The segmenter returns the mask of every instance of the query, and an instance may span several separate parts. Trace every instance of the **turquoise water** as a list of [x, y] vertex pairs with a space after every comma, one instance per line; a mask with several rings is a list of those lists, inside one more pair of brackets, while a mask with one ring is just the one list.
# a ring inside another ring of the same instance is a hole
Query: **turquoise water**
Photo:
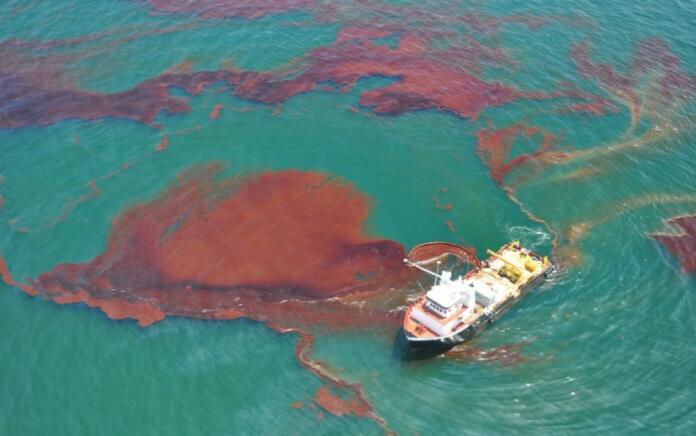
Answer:
[[[580, 77], [569, 56], [571, 44], [590, 39], [592, 59], [627, 69], [635, 42], [647, 37], [662, 37], [680, 59], [683, 71], [696, 73], [695, 7], [686, 1], [606, 2], [473, 2], [463, 5], [432, 1], [421, 7], [432, 10], [473, 11], [497, 16], [577, 14], [594, 23], [588, 27], [553, 22], [535, 31], [518, 24], [504, 24], [496, 37], [483, 38], [504, 48], [518, 64], [513, 70], [489, 68], [482, 75], [526, 90], [549, 90], [566, 81], [611, 99], [619, 110], [600, 117], [554, 113], [549, 102], [521, 100], [487, 110], [475, 121], [432, 110], [385, 116], [353, 112], [363, 91], [384, 86], [386, 78], [364, 78], [349, 93], [313, 91], [289, 98], [275, 115], [273, 106], [243, 100], [211, 87], [190, 99], [190, 113], [158, 115], [159, 129], [113, 116], [92, 121], [68, 119], [49, 125], [0, 130], [0, 196], [0, 250], [15, 278], [35, 277], [62, 262], [85, 262], [104, 251], [112, 220], [126, 207], [149, 199], [166, 187], [179, 172], [197, 163], [224, 161], [228, 175], [289, 168], [324, 171], [343, 177], [375, 200], [368, 231], [410, 247], [423, 241], [446, 240], [473, 245], [481, 252], [515, 238], [547, 255], [553, 236], [548, 227], [531, 220], [493, 180], [476, 152], [476, 132], [490, 123], [498, 127], [523, 120], [555, 133], [562, 149], [603, 151], [616, 144], [630, 144], [547, 169], [521, 184], [515, 193], [522, 205], [560, 234], [576, 225], [587, 229], [575, 246], [582, 257], [530, 295], [472, 344], [482, 350], [518, 343], [525, 362], [515, 365], [444, 358], [404, 363], [392, 355], [393, 330], [326, 331], [318, 336], [314, 354], [348, 381], [362, 383], [369, 400], [393, 430], [406, 434], [649, 432], [692, 434], [696, 429], [696, 276], [681, 271], [678, 260], [648, 235], [665, 230], [663, 219], [696, 211], [696, 138], [689, 128], [694, 102], [688, 98], [674, 114], [662, 113], [668, 121], [646, 118], [631, 132], [629, 108], [593, 81]], [[349, 415], [336, 418], [311, 402], [323, 381], [303, 369], [294, 357], [296, 336], [279, 334], [251, 320], [203, 321], [171, 317], [145, 329], [130, 321], [115, 321], [83, 305], [57, 305], [1, 283], [0, 433], [9, 434], [381, 434], [376, 423]], [[113, 30], [113, 36], [51, 50], [73, 56], [61, 66], [61, 74], [80, 88], [102, 93], [124, 91], [187, 60], [198, 70], [219, 68], [227, 61], [243, 69], [266, 70], [280, 67], [316, 47], [331, 44], [342, 25], [372, 14], [369, 6], [346, 7], [334, 20], [315, 20], [313, 10], [268, 15], [257, 19], [205, 19], [190, 15], [154, 14], [144, 2], [95, 1], [5, 2], [0, 7], [0, 39], [56, 40]], [[635, 148], [648, 129], [669, 125], [685, 126]], [[463, 29], [456, 22], [429, 23], [438, 30]], [[93, 179], [102, 194], [82, 201]], [[450, 212], [434, 208], [433, 196], [454, 206]], [[165, 152], [152, 152], [163, 135], [170, 139]], [[592, 169], [592, 177], [567, 177], [576, 169]], [[208, 119], [214, 104], [225, 104], [217, 120]], [[444, 221], [452, 220], [457, 233], [450, 232]]]

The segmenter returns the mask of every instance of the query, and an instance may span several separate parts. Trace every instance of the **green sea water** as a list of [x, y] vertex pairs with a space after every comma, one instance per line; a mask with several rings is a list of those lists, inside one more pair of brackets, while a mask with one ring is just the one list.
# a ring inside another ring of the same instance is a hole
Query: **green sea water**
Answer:
[[[612, 144], [630, 144], [588, 157], [574, 165], [596, 171], [591, 178], [568, 179], [569, 167], [551, 168], [521, 185], [515, 194], [524, 207], [559, 231], [587, 224], [589, 230], [577, 244], [582, 259], [534, 291], [472, 344], [483, 350], [520, 343], [524, 362], [509, 367], [495, 362], [443, 359], [404, 363], [392, 354], [393, 330], [328, 332], [318, 335], [314, 354], [347, 380], [361, 383], [369, 400], [392, 429], [404, 434], [486, 434], [647, 433], [692, 434], [696, 431], [696, 275], [681, 271], [678, 260], [648, 234], [665, 231], [664, 219], [696, 211], [696, 136], [688, 128], [643, 146], [631, 146], [641, 135], [626, 133], [631, 122], [628, 108], [617, 100], [618, 111], [601, 117], [552, 113], [544, 102], [522, 100], [486, 111], [477, 121], [431, 110], [386, 117], [353, 112], [363, 91], [385, 85], [387, 78], [365, 78], [347, 93], [312, 91], [288, 99], [275, 114], [275, 107], [236, 98], [212, 86], [190, 100], [190, 113], [158, 115], [159, 129], [123, 119], [63, 120], [47, 126], [0, 130], [0, 193], [5, 202], [0, 212], [0, 250], [15, 278], [35, 277], [62, 262], [85, 262], [104, 251], [112, 220], [127, 207], [147, 200], [163, 190], [179, 172], [197, 163], [224, 162], [227, 175], [288, 168], [325, 171], [349, 181], [375, 201], [367, 230], [410, 247], [433, 239], [473, 245], [481, 252], [515, 238], [544, 254], [550, 253], [553, 236], [547, 227], [530, 219], [492, 179], [475, 150], [477, 131], [491, 123], [500, 126], [523, 120], [553, 132], [568, 149], [605, 149]], [[0, 433], [9, 435], [238, 434], [379, 434], [383, 431], [371, 420], [322, 413], [311, 401], [322, 381], [302, 368], [294, 356], [296, 336], [279, 334], [252, 320], [204, 321], [170, 317], [145, 329], [130, 321], [115, 321], [84, 305], [58, 305], [0, 283]], [[316, 47], [332, 43], [342, 23], [313, 20], [311, 11], [275, 14], [255, 19], [216, 19], [152, 13], [144, 2], [91, 0], [40, 2], [8, 1], [0, 4], [0, 39], [55, 40], [113, 30], [115, 34], [64, 52], [77, 55], [62, 71], [81, 88], [103, 93], [124, 91], [189, 59], [197, 70], [220, 68], [226, 61], [245, 69], [266, 70], [282, 66]], [[535, 31], [518, 24], [503, 25], [497, 41], [519, 64], [514, 71], [492, 69], [484, 74], [522, 89], [549, 90], [565, 80], [602, 95], [607, 93], [578, 74], [568, 54], [573, 43], [591, 39], [593, 59], [626, 68], [636, 41], [649, 37], [662, 37], [681, 59], [682, 70], [696, 73], [696, 5], [686, 1], [611, 2], [607, 1], [498, 1], [455, 4], [431, 0], [419, 6], [490, 14], [581, 15], [595, 24], [576, 27], [554, 22]], [[122, 41], [117, 36], [134, 28], [171, 30]], [[673, 125], [694, 115], [692, 100], [672, 120]], [[95, 180], [101, 194], [86, 201], [75, 201], [90, 193], [88, 181]], [[165, 134], [170, 142], [164, 153], [151, 152]], [[433, 198], [454, 204], [451, 212], [435, 208]], [[218, 120], [208, 118], [214, 104], [224, 104]], [[645, 120], [637, 132], [654, 127]], [[368, 14], [357, 6], [352, 15]]]

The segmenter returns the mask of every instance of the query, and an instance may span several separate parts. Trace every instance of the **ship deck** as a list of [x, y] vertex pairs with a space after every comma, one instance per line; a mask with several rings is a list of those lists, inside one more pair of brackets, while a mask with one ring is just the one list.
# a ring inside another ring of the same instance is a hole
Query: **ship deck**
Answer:
[[[468, 311], [465, 306], [446, 317], [432, 311], [426, 306], [426, 295], [421, 296], [407, 311], [404, 318], [403, 327], [406, 332], [414, 337], [422, 339], [441, 337], [456, 333], [466, 326], [474, 324], [478, 318], [485, 313], [494, 311], [512, 299], [519, 297], [525, 287], [544, 272], [548, 265], [546, 261], [528, 251], [509, 246], [505, 246], [485, 261], [481, 269], [471, 271], [462, 280], [483, 294], [487, 294], [490, 299], [485, 307], [477, 302], [473, 310], [465, 319], [455, 321]], [[504, 276], [500, 272], [506, 264], [517, 266], [519, 276], [516, 282]], [[414, 319], [414, 314], [424, 322]]]

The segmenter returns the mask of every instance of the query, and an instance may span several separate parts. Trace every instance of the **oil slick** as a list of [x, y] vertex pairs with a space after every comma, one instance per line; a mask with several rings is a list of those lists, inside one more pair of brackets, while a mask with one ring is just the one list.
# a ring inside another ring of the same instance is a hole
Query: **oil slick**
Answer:
[[667, 221], [669, 225], [680, 229], [682, 233], [676, 234], [671, 234], [659, 233], [651, 236], [665, 246], [672, 254], [680, 260], [683, 270], [687, 272], [692, 272], [696, 271], [696, 215], [687, 215], [674, 218]]
[[[218, 164], [185, 171], [163, 194], [151, 201], [132, 207], [114, 220], [106, 251], [88, 263], [59, 265], [32, 282], [32, 286], [50, 299], [68, 302], [84, 300], [110, 314], [110, 307], [120, 300], [140, 305], [132, 314], [122, 313], [146, 326], [168, 314], [206, 318], [232, 318], [245, 313], [256, 319], [272, 318], [262, 307], [278, 305], [302, 307], [303, 303], [327, 300], [347, 294], [398, 285], [413, 277], [402, 265], [403, 247], [396, 242], [371, 238], [363, 234], [362, 225], [369, 212], [369, 200], [346, 183], [325, 174], [295, 171], [271, 172], [232, 178], [215, 178], [223, 170]], [[121, 313], [128, 308], [119, 305], [117, 312]]]
[[32, 295], [38, 295], [60, 304], [82, 303], [100, 309], [111, 319], [135, 319], [143, 327], [173, 315], [207, 319], [231, 319], [243, 317], [265, 322], [276, 331], [300, 335], [296, 353], [301, 364], [337, 389], [348, 390], [351, 400], [345, 404], [327, 391], [319, 391], [317, 402], [329, 412], [352, 413], [358, 416], [371, 418], [386, 428], [386, 423], [374, 411], [358, 385], [345, 382], [310, 357], [314, 337], [305, 329], [318, 325], [333, 328], [373, 327], [397, 324], [401, 313], [386, 307], [365, 309], [343, 302], [342, 297], [381, 300], [391, 289], [415, 279], [413, 272], [403, 266], [404, 248], [394, 241], [373, 238], [364, 234], [363, 227], [372, 202], [348, 183], [325, 174], [290, 170], [227, 178], [220, 177], [221, 165], [210, 165], [183, 172], [166, 191], [155, 199], [128, 209], [114, 220], [106, 251], [88, 263], [59, 265], [26, 284], [18, 282], [11, 276], [5, 262], [0, 263], [0, 273], [6, 283]]
[[[229, 86], [229, 93], [243, 99], [275, 106], [294, 96], [313, 90], [337, 90], [347, 93], [361, 78], [382, 77], [393, 79], [394, 83], [361, 93], [360, 106], [380, 115], [398, 115], [408, 112], [429, 109], [449, 112], [463, 118], [476, 119], [485, 108], [504, 105], [519, 99], [569, 99], [568, 105], [589, 105], [598, 112], [603, 100], [594, 95], [576, 90], [520, 90], [500, 82], [487, 80], [481, 74], [486, 67], [512, 68], [514, 63], [502, 48], [483, 44], [474, 38], [466, 38], [447, 48], [437, 47], [443, 35], [427, 30], [416, 30], [400, 24], [380, 25], [358, 22], [340, 28], [332, 44], [313, 49], [307, 55], [292, 60], [287, 66], [271, 71], [253, 71], [236, 68], [228, 63], [218, 70], [194, 71], [190, 61], [186, 61], [125, 91], [107, 94], [78, 88], [63, 72], [64, 63], [90, 55], [89, 50], [80, 48], [84, 42], [105, 37], [99, 34], [71, 40], [59, 40], [42, 43], [10, 40], [0, 43], [0, 54], [12, 60], [0, 67], [0, 83], [13, 83], [0, 91], [0, 103], [9, 102], [14, 104], [0, 105], [0, 129], [48, 125], [66, 119], [94, 120], [106, 117], [129, 119], [159, 128], [155, 120], [160, 113], [176, 114], [190, 112], [189, 96], [172, 96], [169, 89], [175, 86], [191, 96], [199, 95], [214, 83], [223, 82]], [[219, 8], [248, 9], [250, 18], [258, 15], [250, 10], [264, 5], [239, 5], [235, 2], [174, 2], [167, 7], [197, 9], [208, 3], [216, 3], [202, 13], [213, 13]], [[135, 37], [159, 32], [152, 30], [148, 32], [125, 32], [110, 44], [121, 44]], [[65, 55], [53, 51], [57, 48], [74, 47], [77, 53]], [[395, 38], [397, 44], [393, 47], [377, 42], [384, 38]], [[222, 107], [215, 105], [208, 118], [216, 119]], [[267, 2], [269, 7], [288, 7], [278, 2]], [[497, 21], [484, 27], [498, 28], [504, 21]], [[37, 50], [42, 53], [42, 57], [34, 57]], [[478, 19], [479, 27], [486, 21]]]
[[[190, 112], [190, 98], [222, 83], [224, 92], [279, 112], [284, 101], [307, 92], [349, 92], [362, 78], [387, 78], [391, 83], [360, 93], [358, 105], [348, 110], [378, 117], [431, 109], [446, 113], [462, 121], [475, 121], [488, 109], [523, 100], [552, 100], [557, 114], [601, 116], [619, 111], [614, 103], [626, 106], [630, 114], [629, 138], [585, 150], [560, 150], [558, 135], [526, 122], [478, 129], [476, 151], [491, 178], [532, 221], [544, 224], [553, 236], [554, 251], [572, 265], [583, 258], [577, 244], [594, 227], [632, 208], [646, 204], [643, 197], [628, 198], [620, 211], [608, 208], [600, 218], [586, 217], [561, 231], [549, 219], [537, 216], [515, 196], [522, 183], [537, 178], [546, 167], [588, 162], [559, 176], [578, 183], [602, 172], [594, 158], [653, 144], [696, 125], [694, 119], [678, 116], [684, 102], [696, 95], [696, 77], [684, 71], [677, 56], [662, 39], [639, 41], [626, 72], [592, 59], [589, 41], [575, 44], [570, 55], [579, 74], [608, 94], [607, 98], [579, 90], [571, 84], [557, 89], [527, 90], [487, 78], [483, 71], [490, 68], [513, 70], [519, 65], [498, 42], [500, 27], [510, 23], [534, 30], [552, 22], [591, 27], [591, 23], [570, 17], [513, 15], [499, 18], [476, 13], [452, 14], [420, 8], [359, 2], [375, 16], [394, 17], [385, 23], [378, 18], [338, 19], [342, 14], [355, 15], [348, 5], [329, 6], [314, 0], [217, 1], [148, 1], [152, 13], [194, 15], [200, 20], [251, 19], [290, 12], [311, 12], [317, 22], [340, 22], [335, 39], [272, 71], [243, 70], [228, 63], [221, 68], [199, 71], [187, 60], [122, 92], [104, 93], [79, 88], [63, 69], [69, 63], [93, 54], [81, 44], [102, 40], [98, 52], [146, 35], [190, 28], [190, 24], [155, 30], [107, 32], [48, 42], [7, 40], [1, 43], [0, 90], [0, 129], [43, 126], [69, 119], [89, 121], [109, 117], [131, 120], [156, 128], [159, 115]], [[172, 315], [208, 319], [248, 318], [264, 322], [278, 332], [299, 335], [295, 354], [301, 365], [327, 383], [317, 391], [313, 401], [329, 413], [370, 418], [388, 432], [387, 422], [373, 409], [360, 384], [347, 382], [312, 357], [313, 327], [336, 329], [397, 326], [401, 321], [401, 299], [393, 296], [416, 278], [403, 266], [404, 248], [397, 242], [366, 235], [363, 228], [372, 202], [348, 183], [321, 173], [288, 170], [224, 178], [217, 164], [186, 171], [159, 197], [125, 211], [115, 219], [106, 251], [88, 263], [59, 265], [26, 284], [13, 278], [5, 261], [0, 257], [0, 274], [6, 284], [61, 304], [85, 303], [114, 319], [134, 319], [144, 327]], [[684, 233], [652, 235], [680, 260], [685, 271], [696, 271], [696, 219], [693, 215], [671, 219]], [[450, 358], [515, 363], [522, 361], [518, 346], [483, 351], [468, 347], [451, 351]], [[89, 181], [83, 195], [67, 202], [59, 214], [44, 223], [47, 228], [65, 219], [77, 206], [100, 195], [99, 181], [115, 176], [118, 171]], [[217, 102], [207, 115], [210, 121], [230, 117], [253, 108], [228, 108]], [[144, 157], [167, 150], [169, 138], [189, 131], [164, 133]], [[538, 148], [524, 154], [512, 153], [516, 139], [533, 140]], [[475, 35], [463, 37], [431, 23], [462, 24]], [[24, 233], [35, 231], [14, 218], [9, 227]], [[454, 205], [434, 198], [436, 210], [451, 211]], [[453, 220], [442, 221], [452, 233], [457, 231]], [[186, 95], [173, 96], [171, 87], [185, 91]]]

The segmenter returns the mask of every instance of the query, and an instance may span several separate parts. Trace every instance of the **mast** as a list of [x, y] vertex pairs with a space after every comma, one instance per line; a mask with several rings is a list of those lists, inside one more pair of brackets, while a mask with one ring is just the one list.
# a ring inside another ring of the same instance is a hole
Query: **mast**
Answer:
[[[437, 273], [431, 271], [421, 266], [416, 263], [412, 262], [407, 259], [403, 259], [403, 262], [409, 266], [415, 267], [416, 268], [436, 278], [437, 279], [442, 280], [443, 276]], [[439, 267], [440, 262], [438, 260], [438, 269]]]

